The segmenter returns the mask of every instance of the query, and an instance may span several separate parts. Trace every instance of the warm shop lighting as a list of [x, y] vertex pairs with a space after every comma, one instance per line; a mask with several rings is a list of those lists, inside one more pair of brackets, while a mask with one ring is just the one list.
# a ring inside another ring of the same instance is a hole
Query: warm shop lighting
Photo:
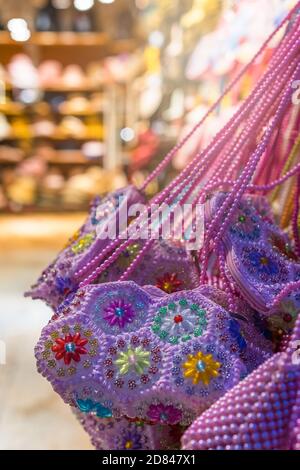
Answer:
[[115, 1], [113, 0], [99, 0], [100, 3], [105, 4], [111, 4]]
[[135, 133], [133, 129], [129, 127], [124, 127], [120, 132], [120, 136], [123, 141], [128, 142], [132, 141], [135, 137]]
[[94, 0], [74, 0], [74, 6], [77, 10], [82, 11], [86, 11], [92, 8], [94, 4]]
[[56, 9], [60, 9], [61, 10], [66, 9], [70, 7], [72, 2], [71, 0], [52, 0], [52, 4]]
[[10, 32], [15, 32], [19, 30], [24, 30], [28, 29], [28, 26], [26, 20], [22, 18], [13, 18], [9, 20], [7, 24], [7, 27]]
[[164, 38], [165, 39], [163, 34], [161, 31], [155, 30], [157, 31], [153, 31], [149, 34], [148, 41], [151, 46], [155, 46], [156, 47], [161, 48], [164, 42]]
[[24, 42], [28, 40], [30, 38], [31, 34], [27, 23], [25, 19], [21, 18], [13, 18], [8, 21], [7, 26], [8, 29], [10, 33], [12, 39], [18, 42]]
[[14, 41], [21, 42], [26, 42], [31, 36], [31, 34], [29, 30], [27, 29], [23, 29], [25, 30], [14, 31], [16, 32], [11, 32], [11, 37]]

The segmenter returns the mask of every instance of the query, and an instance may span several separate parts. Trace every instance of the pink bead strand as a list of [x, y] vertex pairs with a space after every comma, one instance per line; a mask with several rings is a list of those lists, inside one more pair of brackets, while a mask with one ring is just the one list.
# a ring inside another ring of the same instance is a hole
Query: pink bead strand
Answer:
[[299, 212], [299, 207], [300, 187], [300, 176], [298, 175], [297, 179], [296, 190], [295, 194], [294, 207], [292, 219], [292, 223], [293, 235], [295, 244], [294, 249], [298, 257], [300, 256], [300, 245], [299, 230], [298, 226]]
[[[232, 190], [227, 197], [211, 221], [205, 235], [205, 239], [208, 240], [214, 239], [214, 248], [216, 248], [223, 235], [226, 230], [240, 200], [249, 182], [253, 175], [260, 158], [265, 150], [270, 137], [276, 126], [282, 117], [289, 103], [292, 88], [291, 87], [291, 83], [298, 77], [300, 69], [299, 65], [294, 73], [291, 81], [282, 99], [281, 104], [275, 115], [272, 123], [267, 130], [263, 138], [256, 151], [252, 156], [238, 179], [234, 185]], [[204, 242], [204, 248], [201, 260], [206, 268], [208, 263], [202, 258], [208, 256], [208, 249], [207, 242]]]
[[266, 47], [281, 29], [292, 17], [299, 7], [299, 1], [297, 4], [282, 21], [278, 26], [266, 40], [262, 46], [249, 63], [245, 65], [237, 76], [228, 86], [223, 93], [215, 103], [211, 107], [205, 115], [194, 127], [182, 141], [177, 144], [166, 156], [163, 160], [158, 166], [155, 171], [148, 176], [143, 184], [140, 189], [143, 191], [154, 178], [163, 171], [166, 166], [167, 166], [179, 149], [181, 149], [190, 138], [199, 128], [205, 121], [212, 112], [218, 107], [222, 100], [231, 90], [238, 82], [244, 75], [248, 70], [251, 65], [255, 62], [264, 51]]
[[129, 280], [128, 279], [132, 272], [135, 270], [142, 260], [145, 253], [150, 249], [154, 242], [154, 240], [148, 240], [142, 248], [135, 258], [122, 275], [119, 279], [121, 281]]
[[[106, 254], [118, 244], [118, 240], [117, 243], [114, 243], [108, 246], [100, 255], [100, 260], [98, 256], [97, 258], [99, 259], [95, 260], [96, 259], [92, 260], [92, 264], [94, 264], [96, 262], [101, 260], [101, 256], [104, 257], [105, 255]], [[87, 266], [82, 269], [81, 272], [78, 272], [79, 275], [84, 273], [90, 266], [91, 268], [91, 261]], [[112, 262], [114, 258], [115, 257], [110, 257], [110, 261]], [[106, 264], [108, 264], [107, 262]]]

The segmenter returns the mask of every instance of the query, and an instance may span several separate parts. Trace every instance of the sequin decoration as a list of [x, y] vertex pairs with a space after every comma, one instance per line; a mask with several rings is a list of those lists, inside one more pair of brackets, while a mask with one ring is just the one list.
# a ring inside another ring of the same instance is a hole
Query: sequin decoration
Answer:
[[[94, 287], [91, 302], [87, 307], [96, 325], [105, 333], [111, 335], [115, 335], [124, 332], [134, 331], [145, 325], [148, 313], [152, 300], [148, 293], [131, 281], [121, 283], [117, 288], [112, 284], [100, 285]], [[90, 305], [92, 305], [92, 309], [90, 311]]]
[[261, 280], [265, 282], [279, 282], [286, 278], [287, 274], [286, 269], [283, 264], [272, 255], [263, 248], [257, 249], [251, 247], [245, 247], [242, 253], [242, 260], [244, 260], [249, 272], [256, 276]]
[[138, 335], [134, 334], [119, 338], [114, 341], [109, 340], [105, 346], [102, 355], [102, 359], [97, 369], [97, 375], [99, 379], [108, 390], [112, 389], [118, 392], [119, 401], [128, 400], [128, 392], [130, 392], [129, 396], [135, 392], [139, 394], [141, 389], [147, 389], [157, 381], [162, 373], [162, 351], [156, 339], [151, 337], [146, 331], [140, 330]]
[[180, 422], [182, 416], [182, 412], [180, 409], [176, 408], [172, 405], [165, 405], [160, 403], [155, 405], [154, 404], [150, 405], [147, 412], [147, 416], [152, 423], [169, 424], [173, 425]]
[[55, 352], [55, 359], [59, 360], [63, 359], [65, 364], [68, 365], [73, 361], [78, 362], [81, 360], [81, 355], [87, 354], [87, 350], [84, 346], [87, 344], [88, 340], [81, 337], [80, 333], [76, 333], [75, 335], [67, 335], [63, 338], [59, 338], [55, 339], [55, 343], [52, 347], [52, 351]]
[[249, 208], [245, 206], [237, 210], [234, 217], [234, 220], [230, 228], [231, 233], [235, 235], [244, 240], [254, 240], [260, 238], [260, 233], [259, 222], [257, 218]]
[[162, 340], [172, 344], [176, 344], [187, 341], [193, 337], [201, 337], [207, 326], [207, 317], [206, 310], [200, 307], [199, 304], [191, 302], [183, 297], [177, 300], [173, 299], [169, 302], [161, 305], [159, 309], [155, 313], [151, 327], [153, 332]]
[[194, 339], [187, 343], [179, 346], [174, 346], [167, 359], [169, 367], [169, 376], [166, 380], [166, 387], [170, 381], [170, 387], [175, 388], [173, 393], [177, 400], [182, 399], [183, 403], [196, 410], [198, 413], [209, 406], [216, 399], [238, 382], [245, 370], [244, 366], [238, 356], [230, 352], [215, 340], [211, 343], [203, 339]]
[[68, 393], [72, 392], [73, 388], [78, 389], [81, 382], [87, 383], [92, 374], [93, 368], [96, 364], [99, 351], [99, 342], [95, 335], [94, 327], [86, 316], [79, 314], [75, 316], [71, 315], [51, 322], [43, 329], [41, 337], [35, 348], [38, 369], [51, 383], [55, 389], [59, 388], [60, 392], [63, 397], [69, 386]]
[[77, 398], [76, 403], [80, 411], [85, 413], [89, 413], [94, 412], [98, 418], [111, 418], [112, 416], [112, 410], [104, 406], [100, 403], [94, 401], [90, 399], [78, 399]]
[[77, 241], [71, 248], [73, 253], [77, 255], [84, 252], [88, 247], [90, 247], [93, 242], [95, 238], [95, 232], [91, 232], [86, 234]]
[[214, 360], [212, 354], [204, 354], [200, 351], [194, 355], [190, 354], [189, 353], [187, 361], [183, 365], [184, 373], [184, 377], [192, 380], [193, 384], [197, 385], [201, 381], [204, 385], [208, 385], [212, 379], [219, 375], [219, 370], [221, 366], [220, 362]]
[[104, 314], [103, 318], [107, 321], [110, 326], [118, 325], [122, 329], [127, 323], [131, 323], [134, 318], [134, 311], [131, 304], [127, 303], [122, 299], [117, 299], [110, 304], [104, 308]]
[[156, 287], [160, 289], [169, 294], [181, 290], [183, 283], [178, 277], [178, 273], [165, 273], [162, 277], [158, 277], [156, 281]]
[[149, 357], [150, 359], [150, 352], [145, 350], [140, 346], [136, 348], [129, 347], [125, 352], [120, 352], [117, 358], [114, 362], [117, 366], [119, 370], [120, 375], [124, 375], [128, 374], [132, 370], [141, 375], [150, 364]]

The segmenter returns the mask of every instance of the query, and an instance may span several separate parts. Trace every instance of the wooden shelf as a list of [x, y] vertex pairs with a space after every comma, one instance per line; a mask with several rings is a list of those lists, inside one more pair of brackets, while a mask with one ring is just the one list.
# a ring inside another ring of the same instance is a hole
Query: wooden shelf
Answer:
[[48, 48], [51, 47], [104, 47], [106, 52], [118, 53], [123, 52], [129, 52], [137, 48], [137, 43], [134, 39], [116, 40], [111, 39], [106, 33], [100, 32], [79, 33], [77, 32], [33, 32], [28, 41], [22, 42], [18, 42], [12, 39], [8, 31], [0, 31], [0, 46], [9, 46], [20, 47], [22, 48], [27, 45], [31, 45]]
[[103, 114], [103, 108], [98, 110], [94, 110], [72, 111], [74, 112], [69, 111], [53, 110], [49, 104], [49, 109], [47, 113], [41, 113], [36, 109], [34, 104], [32, 105], [24, 105], [20, 103], [15, 102], [13, 103], [9, 103], [9, 106], [6, 106], [0, 103], [0, 113], [1, 113], [7, 116], [19, 116], [25, 114], [32, 114], [43, 115], [43, 117], [51, 115], [66, 116], [75, 116], [77, 117], [94, 116]]
[[57, 205], [45, 206], [41, 205], [27, 206], [23, 206], [19, 211], [8, 208], [0, 209], [0, 214], [39, 214], [50, 213], [48, 214], [55, 213], [77, 213], [82, 212], [86, 213], [89, 207], [89, 202], [78, 205]]
[[[85, 165], [87, 166], [100, 164], [101, 160], [100, 161], [101, 156], [98, 158], [89, 159], [84, 156], [80, 150], [69, 150], [55, 150], [53, 156], [46, 161], [50, 164], [57, 165]], [[23, 160], [23, 158], [16, 160], [8, 160], [0, 159], [0, 165], [15, 165], [21, 163]]]
[[91, 136], [93, 135], [77, 136], [64, 136], [57, 134], [53, 134], [48, 136], [42, 135], [32, 135], [27, 137], [15, 136], [11, 135], [1, 139], [0, 144], [6, 141], [23, 141], [21, 140], [27, 141], [41, 139], [59, 141], [65, 141], [70, 140], [79, 141], [94, 140], [101, 141], [102, 139], [99, 135]]

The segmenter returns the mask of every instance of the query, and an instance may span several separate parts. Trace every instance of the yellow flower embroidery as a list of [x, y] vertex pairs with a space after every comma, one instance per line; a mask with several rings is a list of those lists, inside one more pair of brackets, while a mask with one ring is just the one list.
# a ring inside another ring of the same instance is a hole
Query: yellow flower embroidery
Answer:
[[222, 364], [214, 360], [211, 354], [204, 355], [201, 351], [194, 355], [189, 354], [188, 359], [183, 365], [184, 373], [184, 377], [192, 380], [195, 385], [202, 381], [206, 386], [210, 383], [211, 379], [219, 375], [219, 369]]
[[95, 233], [91, 232], [80, 238], [76, 244], [72, 246], [72, 249], [73, 253], [78, 254], [82, 252], [91, 245], [95, 237]]

